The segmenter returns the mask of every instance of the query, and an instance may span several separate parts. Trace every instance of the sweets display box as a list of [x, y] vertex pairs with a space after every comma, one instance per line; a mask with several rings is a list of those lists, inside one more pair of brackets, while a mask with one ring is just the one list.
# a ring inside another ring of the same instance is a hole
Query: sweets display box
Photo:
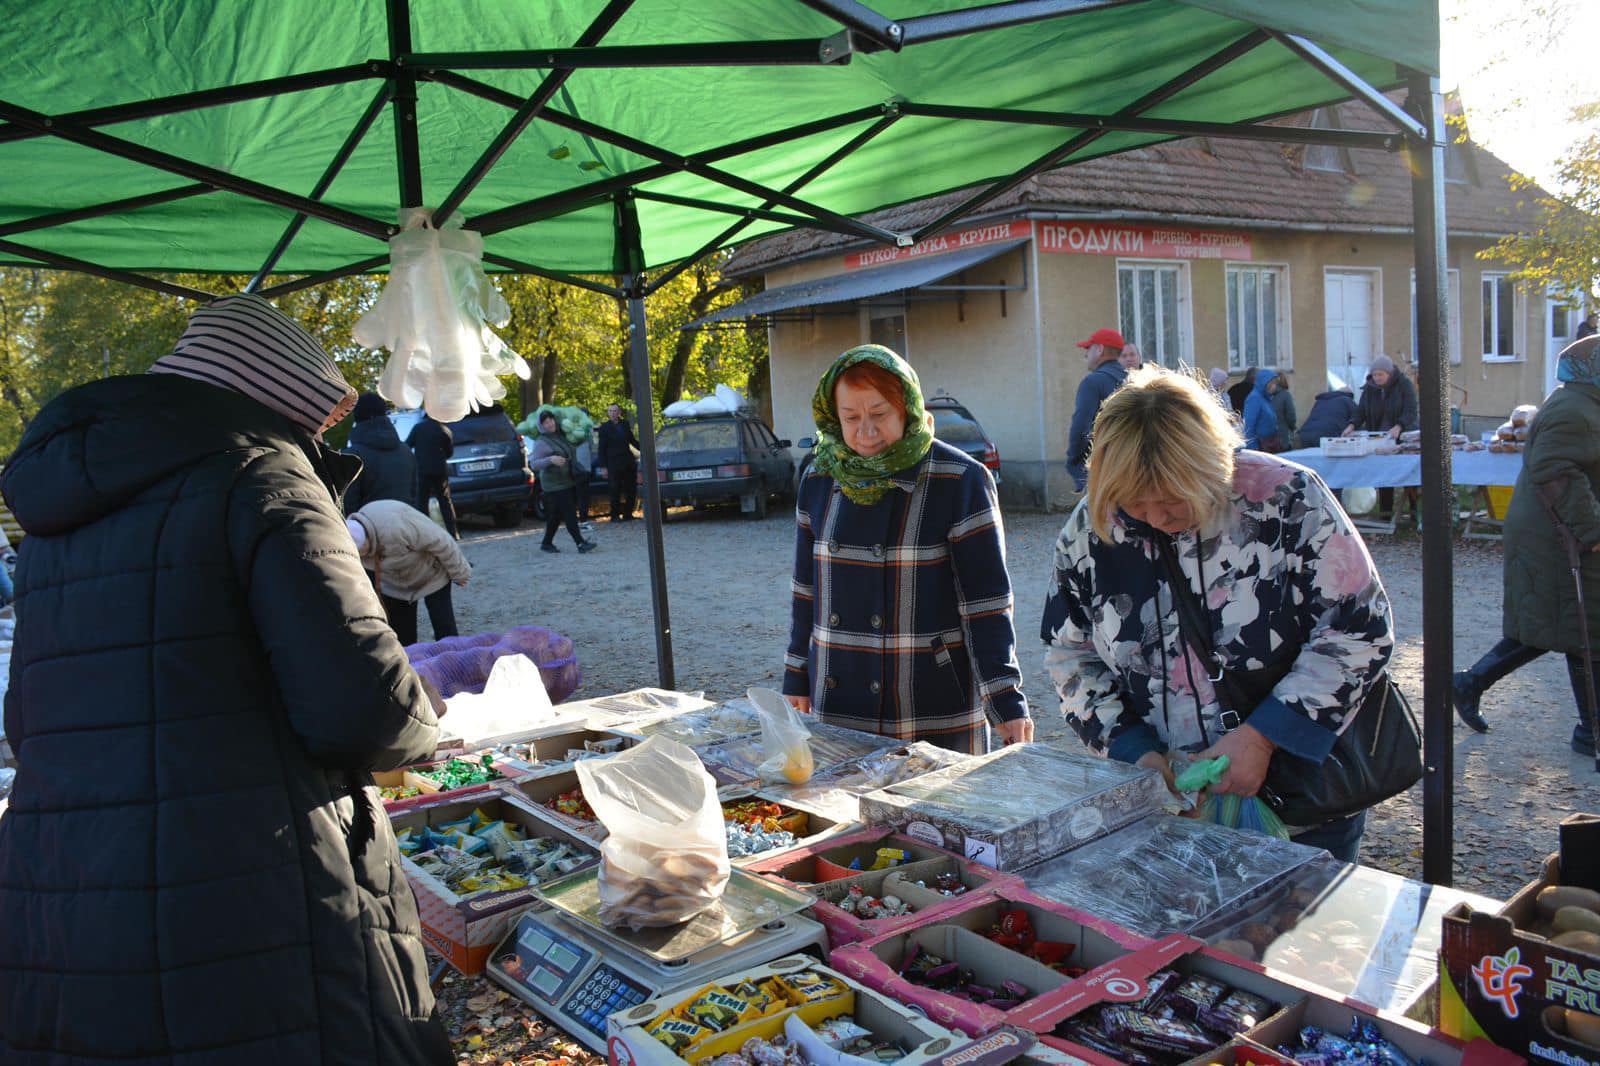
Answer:
[[[1007, 1025], [1023, 1024], [1021, 1019], [1062, 999], [1074, 978], [1040, 961], [989, 939], [985, 934], [998, 925], [1007, 912], [1022, 911], [1039, 940], [1071, 946], [1064, 963], [1087, 970], [1118, 958], [1144, 943], [1091, 917], [1020, 891], [993, 892], [961, 909], [930, 915], [914, 926], [837, 949], [830, 954], [831, 964], [848, 976], [922, 1012], [935, 1021], [971, 1035], [981, 1035]], [[1023, 986], [1028, 994], [1019, 1005], [1008, 1009], [978, 1003], [959, 995], [914, 983], [900, 974], [907, 962], [922, 952], [971, 972], [975, 983], [996, 990], [1009, 980]]]
[[767, 1040], [782, 1033], [787, 1017], [796, 1014], [811, 1025], [847, 1014], [879, 1038], [894, 1041], [912, 1050], [894, 1066], [1001, 1066], [1026, 1052], [1035, 1041], [1031, 1034], [1007, 1030], [976, 1041], [953, 1034], [907, 1007], [856, 982], [807, 955], [790, 955], [761, 966], [730, 974], [713, 983], [725, 987], [764, 982], [775, 976], [809, 972], [831, 977], [845, 986], [846, 995], [796, 1007], [749, 1021], [690, 1046], [681, 1056], [648, 1032], [653, 1023], [697, 998], [705, 989], [674, 992], [610, 1016], [607, 1021], [608, 1055], [611, 1066], [681, 1066], [686, 1062], [704, 1062], [725, 1053], [738, 1051], [752, 1036]]
[[[472, 974], [482, 971], [495, 944], [502, 939], [512, 920], [539, 900], [532, 885], [463, 899], [437, 878], [418, 867], [410, 858], [402, 855], [401, 864], [416, 900], [424, 937], [430, 945], [462, 973]], [[524, 801], [504, 793], [489, 792], [464, 797], [442, 794], [429, 803], [388, 813], [396, 833], [407, 828], [436, 827], [467, 818], [481, 808], [490, 818], [516, 825], [530, 838], [540, 837], [556, 839], [592, 853], [599, 861], [595, 842], [556, 823]]]
[[862, 795], [860, 809], [864, 823], [886, 826], [1001, 871], [1015, 871], [1061, 854], [1162, 809], [1167, 790], [1157, 772], [1042, 744], [1016, 745]]
[[[879, 829], [862, 829], [779, 854], [757, 856], [745, 868], [807, 891], [818, 897], [810, 912], [827, 930], [831, 947], [836, 948], [883, 935], [924, 922], [937, 915], [968, 907], [995, 891], [1021, 888], [1015, 875], [1003, 874], [963, 859], [958, 855]], [[871, 896], [897, 895], [916, 909], [903, 916], [865, 918], [840, 908], [839, 901], [855, 885]], [[941, 874], [954, 874], [968, 890], [960, 896], [946, 896], [908, 882], [923, 881], [930, 884]], [[882, 849], [905, 852], [906, 863], [870, 870]]]

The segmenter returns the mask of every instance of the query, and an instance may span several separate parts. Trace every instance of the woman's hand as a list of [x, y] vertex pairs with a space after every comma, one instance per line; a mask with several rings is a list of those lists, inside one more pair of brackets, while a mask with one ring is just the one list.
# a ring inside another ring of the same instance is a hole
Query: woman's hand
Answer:
[[1035, 733], [1034, 722], [1031, 717], [1022, 717], [999, 723], [998, 729], [1004, 745], [1033, 743]]
[[567, 461], [563, 456], [558, 455], [550, 457], [550, 464], [558, 466], [565, 466]]
[[1354, 434], [1355, 430], [1354, 424], [1353, 423], [1346, 426], [1344, 430], [1342, 431], [1341, 436], [1350, 436]]
[[1162, 776], [1167, 787], [1174, 796], [1178, 795], [1175, 785], [1175, 776], [1169, 760], [1166, 755], [1160, 752], [1151, 751], [1140, 757], [1134, 765], [1141, 767], [1156, 769]]
[[1247, 723], [1223, 736], [1219, 741], [1198, 755], [1198, 760], [1227, 756], [1231, 762], [1219, 781], [1208, 790], [1214, 793], [1229, 793], [1247, 797], [1256, 795], [1264, 780], [1272, 753], [1277, 747]]
[[1388, 432], [1392, 439], [1397, 441], [1402, 431], [1401, 426], [1398, 423], [1390, 428]]
[[811, 714], [811, 701], [808, 696], [790, 695], [785, 695], [785, 699], [794, 709], [803, 714]]

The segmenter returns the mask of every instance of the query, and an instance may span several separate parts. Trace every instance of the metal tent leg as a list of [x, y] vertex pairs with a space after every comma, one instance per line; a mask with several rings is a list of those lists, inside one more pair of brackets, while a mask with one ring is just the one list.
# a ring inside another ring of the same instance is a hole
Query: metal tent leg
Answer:
[[1422, 439], [1422, 493], [1420, 514], [1423, 525], [1424, 753], [1428, 772], [1424, 779], [1423, 814], [1423, 876], [1429, 883], [1450, 885], [1453, 877], [1453, 717], [1451, 703], [1453, 640], [1452, 534], [1454, 497], [1449, 440], [1448, 365], [1445, 328], [1448, 301], [1444, 178], [1446, 134], [1439, 80], [1412, 72], [1409, 79], [1409, 110], [1425, 126], [1427, 140], [1411, 142], [1417, 310], [1419, 393]]
[[629, 349], [630, 370], [637, 413], [648, 555], [658, 677], [661, 688], [670, 690], [676, 688], [671, 629], [664, 557], [662, 499], [659, 485], [645, 303], [641, 289], [643, 278], [636, 275], [628, 279]]

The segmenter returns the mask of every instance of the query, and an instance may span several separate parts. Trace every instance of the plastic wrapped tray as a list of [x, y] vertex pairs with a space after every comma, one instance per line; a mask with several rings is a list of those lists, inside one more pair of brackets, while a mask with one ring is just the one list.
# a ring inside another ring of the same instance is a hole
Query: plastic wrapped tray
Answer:
[[1019, 870], [1077, 847], [1161, 809], [1167, 791], [1157, 772], [1043, 744], [1010, 747], [868, 793], [861, 799], [861, 819], [871, 824], [888, 826], [1003, 871]]
[[1034, 893], [1103, 918], [1138, 935], [1152, 938], [1191, 930], [1223, 908], [1239, 904], [1263, 893], [1267, 886], [1326, 853], [1274, 837], [1233, 830], [1207, 822], [1161, 814], [1123, 828], [1109, 836], [1022, 873], [1025, 886]]
[[1369, 867], [1344, 864], [1323, 853], [1274, 884], [1268, 893], [1218, 912], [1190, 931], [1225, 953], [1294, 975], [1319, 989], [1379, 1009], [1405, 1011], [1436, 978], [1444, 912], [1465, 901], [1476, 909], [1494, 911], [1498, 903], [1474, 894], [1413, 881]]

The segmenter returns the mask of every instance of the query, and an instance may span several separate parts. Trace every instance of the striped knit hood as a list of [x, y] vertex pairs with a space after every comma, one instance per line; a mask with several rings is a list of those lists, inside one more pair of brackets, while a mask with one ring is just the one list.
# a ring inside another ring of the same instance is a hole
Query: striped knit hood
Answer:
[[325, 350], [308, 332], [261, 297], [249, 293], [220, 298], [195, 312], [172, 353], [158, 360], [150, 369], [151, 374], [174, 374], [199, 380], [249, 397], [279, 413], [313, 436], [347, 415], [358, 397]]

